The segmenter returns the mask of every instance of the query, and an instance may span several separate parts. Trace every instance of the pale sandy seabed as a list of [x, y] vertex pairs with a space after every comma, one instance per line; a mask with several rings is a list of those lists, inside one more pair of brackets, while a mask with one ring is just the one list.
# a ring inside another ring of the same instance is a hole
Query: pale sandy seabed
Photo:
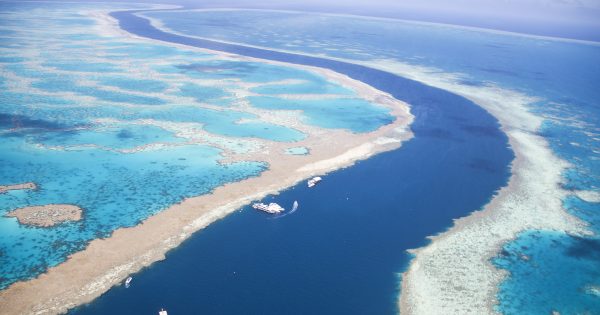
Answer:
[[[253, 151], [242, 156], [229, 156], [223, 163], [238, 159], [243, 160], [266, 161], [270, 167], [259, 176], [217, 187], [212, 193], [187, 199], [147, 219], [136, 227], [117, 229], [110, 238], [93, 240], [85, 250], [72, 254], [67, 261], [52, 268], [35, 279], [16, 283], [0, 292], [1, 314], [51, 314], [64, 312], [71, 308], [91, 301], [133, 273], [165, 257], [167, 251], [177, 246], [194, 232], [238, 209], [254, 200], [259, 200], [269, 194], [273, 194], [317, 174], [323, 174], [352, 165], [355, 161], [365, 159], [375, 154], [398, 148], [401, 142], [413, 137], [408, 127], [413, 119], [408, 106], [385, 93], [340, 74], [328, 70], [311, 67], [303, 67], [267, 61], [274, 64], [296, 67], [319, 73], [330, 80], [353, 89], [362, 98], [390, 109], [390, 114], [397, 118], [394, 122], [375, 131], [362, 134], [355, 134], [341, 130], [329, 130], [313, 127], [301, 130], [309, 135], [305, 140], [294, 142], [291, 146], [302, 146], [311, 150], [309, 155], [289, 155], [284, 153], [290, 143], [270, 143], [268, 151]], [[134, 37], [119, 29], [115, 22], [104, 12], [92, 15], [100, 22], [99, 30], [108, 35]], [[249, 61], [268, 62], [264, 60], [248, 58], [201, 49], [196, 50]], [[137, 36], [137, 40], [151, 41]]]
[[24, 183], [11, 185], [0, 185], [0, 193], [5, 193], [12, 190], [32, 190], [37, 189], [37, 187], [35, 183], [29, 182], [28, 183]]
[[6, 215], [9, 217], [16, 217], [20, 224], [42, 227], [48, 227], [68, 221], [79, 221], [82, 217], [82, 209], [76, 205], [62, 204], [47, 204], [49, 205], [31, 206], [20, 208], [11, 211]]
[[[528, 229], [551, 230], [574, 234], [591, 234], [584, 222], [566, 212], [562, 205], [562, 199], [570, 192], [585, 200], [591, 201], [600, 200], [600, 193], [591, 191], [568, 192], [559, 187], [562, 180], [561, 174], [570, 164], [554, 155], [545, 139], [537, 134], [543, 119], [529, 112], [527, 107], [537, 100], [512, 90], [503, 89], [490, 84], [482, 87], [460, 85], [461, 74], [445, 73], [438, 69], [414, 65], [389, 59], [362, 61], [333, 57], [326, 54], [304, 54], [311, 56], [361, 65], [395, 74], [466, 97], [489, 112], [499, 120], [502, 130], [509, 136], [509, 143], [516, 156], [511, 166], [511, 177], [507, 186], [503, 187], [484, 208], [466, 217], [455, 220], [453, 227], [439, 235], [433, 236], [429, 245], [411, 252], [416, 256], [403, 276], [401, 294], [398, 304], [401, 314], [446, 314], [450, 313], [495, 314], [496, 310], [498, 285], [507, 275], [505, 271], [495, 268], [490, 261], [501, 249], [502, 245], [516, 238], [519, 233]], [[152, 25], [168, 32], [176, 33], [163, 25], [159, 20], [151, 19]], [[300, 53], [295, 51], [241, 44], [246, 46], [291, 53]], [[240, 44], [226, 41], [220, 41], [225, 43]]]

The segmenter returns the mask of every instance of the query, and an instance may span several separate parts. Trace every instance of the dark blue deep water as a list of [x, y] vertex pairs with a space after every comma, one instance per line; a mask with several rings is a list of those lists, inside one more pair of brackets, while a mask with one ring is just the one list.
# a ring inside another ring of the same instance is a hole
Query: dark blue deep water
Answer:
[[[485, 88], [490, 85], [534, 98], [526, 107], [545, 121], [537, 133], [547, 140], [554, 154], [571, 164], [564, 173], [561, 186], [571, 194], [563, 200], [564, 209], [589, 223], [589, 229], [596, 234], [582, 238], [550, 231], [524, 231], [513, 241], [505, 244], [503, 251], [492, 261], [497, 267], [509, 271], [509, 276], [499, 286], [497, 310], [505, 314], [549, 314], [555, 311], [565, 314], [600, 314], [600, 258], [599, 254], [600, 203], [597, 197], [589, 198], [579, 192], [585, 191], [597, 194], [600, 189], [600, 90], [597, 86], [600, 81], [600, 45], [596, 43], [585, 43], [507, 34], [442, 25], [426, 25], [404, 21], [292, 12], [230, 10], [212, 11], [153, 11], [142, 15], [160, 20], [167, 29], [185, 35], [295, 52], [302, 54], [316, 54], [356, 61], [372, 62], [378, 59], [393, 67], [394, 63], [423, 66], [444, 76], [450, 72], [457, 85]], [[555, 36], [560, 36], [560, 31], [548, 29]]]
[[404, 250], [426, 245], [426, 236], [441, 232], [450, 226], [454, 218], [464, 216], [486, 204], [497, 190], [506, 184], [513, 155], [508, 146], [507, 137], [500, 131], [498, 122], [484, 110], [462, 97], [384, 72], [360, 66], [316, 58], [193, 39], [161, 32], [149, 26], [147, 22], [126, 12], [113, 13], [125, 30], [146, 37], [262, 58], [329, 68], [371, 85], [409, 103], [416, 118], [412, 126], [415, 137], [397, 150], [379, 155], [345, 169], [327, 175], [322, 183], [314, 189], [307, 189], [303, 183], [271, 198], [288, 208], [295, 199], [300, 203], [299, 210], [291, 215], [275, 219], [246, 207], [196, 234], [179, 247], [169, 252], [165, 261], [159, 262], [135, 275], [130, 288], [115, 287], [92, 303], [71, 311], [78, 314], [154, 314], [163, 306], [172, 314], [393, 314], [397, 312], [396, 304], [400, 279], [398, 274], [406, 267], [411, 257]]

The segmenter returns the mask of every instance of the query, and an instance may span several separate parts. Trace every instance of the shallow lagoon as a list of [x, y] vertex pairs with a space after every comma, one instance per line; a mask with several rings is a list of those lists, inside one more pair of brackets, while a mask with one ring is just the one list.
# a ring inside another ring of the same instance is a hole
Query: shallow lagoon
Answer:
[[99, 85], [116, 87], [123, 90], [126, 90], [151, 93], [154, 92], [162, 92], [166, 90], [169, 86], [167, 83], [159, 80], [141, 79], [135, 79], [129, 78], [125, 76], [103, 76], [96, 79]]
[[149, 125], [129, 125], [131, 124], [117, 125], [99, 126], [94, 129], [74, 129], [70, 131], [45, 132], [37, 136], [32, 137], [31, 142], [45, 146], [67, 148], [80, 148], [84, 146], [92, 146], [96, 147], [116, 150], [121, 149], [130, 149], [154, 143], [184, 142], [183, 138], [174, 137], [172, 133], [161, 128]]
[[[324, 128], [340, 127], [355, 132], [368, 132], [377, 129], [376, 126], [391, 123], [394, 119], [386, 108], [374, 106], [363, 100], [359, 99], [350, 99], [312, 100], [294, 100], [279, 98], [268, 96], [252, 96], [247, 98], [253, 106], [265, 109], [274, 110], [280, 109], [291, 110], [302, 110], [303, 119], [306, 123]], [[322, 106], [323, 103], [327, 103], [327, 106]]]

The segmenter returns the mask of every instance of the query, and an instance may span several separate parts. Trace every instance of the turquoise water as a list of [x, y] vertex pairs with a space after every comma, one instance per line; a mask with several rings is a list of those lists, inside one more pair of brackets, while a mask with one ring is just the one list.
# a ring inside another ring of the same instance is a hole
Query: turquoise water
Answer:
[[198, 102], [206, 102], [232, 95], [220, 88], [209, 86], [201, 86], [196, 84], [186, 83], [179, 88], [180, 92], [178, 94], [182, 96], [192, 97]]
[[149, 44], [141, 45], [133, 45], [126, 42], [118, 41], [111, 43], [107, 43], [106, 53], [113, 58], [125, 59], [134, 58], [146, 58], [169, 57], [176, 55], [193, 56], [194, 58], [211, 56], [208, 54], [195, 51], [194, 52], [186, 51], [182, 51], [170, 46]]
[[99, 73], [106, 72], [120, 72], [119, 68], [115, 65], [110, 63], [90, 63], [88, 62], [84, 63], [72, 61], [73, 62], [48, 62], [41, 64], [44, 66], [53, 68], [64, 71], [85, 72]]
[[0, 63], [17, 63], [25, 61], [25, 58], [19, 57], [10, 57], [0, 56]]
[[[280, 109], [291, 110], [302, 110], [304, 122], [308, 124], [318, 126], [324, 128], [331, 128], [340, 127], [355, 132], [367, 132], [375, 130], [380, 126], [393, 122], [394, 117], [389, 114], [389, 110], [385, 108], [374, 106], [361, 99], [345, 99], [309, 100], [292, 100], [266, 96], [253, 96], [248, 98], [253, 106], [265, 109], [274, 110]], [[328, 106], [321, 106], [324, 102]]]
[[305, 155], [309, 154], [309, 149], [305, 147], [294, 147], [286, 149], [286, 154], [295, 155]]
[[63, 130], [54, 132], [50, 131], [42, 133], [41, 135], [32, 137], [31, 143], [38, 143], [47, 146], [69, 147], [94, 146], [110, 149], [133, 149], [145, 145], [155, 143], [161, 143], [184, 142], [183, 138], [177, 138], [171, 133], [161, 128], [153, 126], [135, 125], [123, 124], [125, 125], [113, 125], [105, 127], [99, 125], [97, 129], [76, 129], [68, 131]]
[[[13, 108], [13, 106], [23, 106], [31, 104], [58, 105], [67, 105], [76, 104], [73, 100], [56, 97], [45, 95], [40, 95], [28, 93], [20, 92], [10, 92], [4, 91], [0, 100], [0, 105], [5, 109]], [[18, 111], [18, 107], [13, 109], [16, 113]]]
[[594, 292], [593, 289], [600, 290], [600, 270], [598, 263], [600, 259], [600, 240], [592, 238], [584, 238], [566, 235], [562, 233], [543, 231], [529, 231], [521, 234], [517, 240], [506, 245], [503, 251], [494, 261], [497, 266], [511, 271], [511, 277], [502, 284], [500, 296], [501, 301], [500, 308], [504, 314], [551, 314], [553, 310], [563, 314], [597, 314], [600, 296], [600, 291]]
[[[545, 118], [540, 134], [546, 138], [555, 154], [570, 162], [571, 166], [563, 175], [565, 189], [600, 192], [600, 90], [596, 87], [600, 79], [600, 45], [594, 45], [493, 33], [439, 25], [430, 25], [399, 21], [294, 13], [283, 13], [255, 11], [177, 12], [144, 12], [144, 14], [161, 20], [166, 27], [183, 34], [283, 50], [362, 61], [385, 60], [430, 67], [442, 75], [446, 73], [458, 74], [458, 83], [472, 87], [492, 84], [538, 98], [530, 107], [531, 111]], [[585, 292], [585, 285], [599, 285], [598, 273], [588, 272], [591, 265], [598, 270], [600, 258], [594, 254], [585, 258], [570, 256], [560, 247], [578, 246], [591, 253], [597, 253], [598, 236], [577, 239], [566, 234], [531, 231], [523, 234], [513, 242], [506, 245], [506, 252], [513, 252], [522, 244], [527, 244], [528, 252], [541, 253], [536, 261], [551, 260], [538, 263], [500, 256], [496, 261], [499, 267], [509, 270], [512, 275], [501, 285], [499, 311], [510, 313], [546, 314], [553, 309], [565, 313], [589, 311], [593, 313], [600, 311], [600, 298]], [[565, 207], [572, 213], [590, 223], [590, 230], [600, 232], [600, 203], [588, 202], [572, 196], [564, 200]]]
[[93, 97], [99, 100], [122, 103], [144, 105], [162, 105], [167, 103], [163, 100], [161, 98], [148, 96], [143, 96], [132, 94], [107, 90], [96, 87], [78, 85], [75, 79], [65, 79], [61, 76], [60, 78], [51, 78], [33, 83], [32, 87], [48, 92], [72, 92], [81, 95]]
[[157, 80], [143, 79], [135, 79], [129, 78], [125, 76], [117, 77], [119, 76], [106, 76], [96, 79], [97, 83], [104, 86], [110, 86], [119, 88], [123, 90], [128, 90], [135, 91], [153, 93], [162, 92], [166, 90], [169, 86], [168, 84], [162, 81]]
[[154, 67], [159, 71], [163, 73], [183, 73], [193, 77], [197, 77], [215, 79], [232, 79], [241, 80], [247, 82], [261, 83], [276, 82], [284, 80], [305, 80], [314, 81], [314, 87], [323, 82], [322, 77], [303, 70], [264, 63], [242, 61], [224, 60], [208, 60], [201, 63], [192, 63], [177, 65]]
[[353, 92], [347, 88], [329, 83], [324, 78], [314, 77], [316, 79], [295, 84], [281, 84], [265, 85], [250, 89], [252, 92], [262, 94], [308, 94], [312, 93], [325, 94], [336, 94], [343, 95], [352, 94]]
[[[230, 91], [248, 89], [245, 84], [252, 81], [253, 86], [280, 84], [282, 79], [298, 79], [306, 82], [301, 86], [289, 86], [290, 93], [299, 95], [325, 93], [320, 85], [325, 84], [327, 91], [338, 91], [347, 98], [355, 97], [354, 92], [302, 69], [252, 62], [227, 60], [213, 54], [127, 38], [112, 34], [96, 34], [92, 27], [96, 22], [85, 15], [86, 10], [102, 8], [134, 8], [138, 5], [30, 3], [0, 2], [0, 31], [3, 53], [0, 63], [0, 185], [34, 182], [40, 189], [0, 194], [0, 289], [18, 280], [29, 279], [62, 262], [72, 253], [83, 249], [91, 240], [109, 236], [115, 229], [132, 226], [187, 197], [205, 194], [223, 184], [258, 175], [269, 167], [261, 161], [245, 161], [225, 164], [220, 161], [230, 153], [230, 148], [207, 144], [223, 138], [233, 146], [248, 147], [249, 143], [296, 142], [306, 138], [306, 134], [289, 127], [263, 120], [257, 115], [245, 112], [240, 98]], [[73, 204], [83, 208], [83, 220], [45, 228], [38, 228], [20, 225], [16, 219], [3, 216], [8, 212], [20, 207], [50, 203]], [[361, 122], [365, 129], [381, 127], [390, 121], [365, 120]], [[329, 129], [347, 128], [336, 116], [326, 124]], [[205, 80], [224, 80], [220, 87], [210, 86]], [[314, 101], [313, 107], [328, 107], [331, 103]], [[207, 108], [205, 104], [223, 107], [219, 110]], [[356, 106], [356, 100], [348, 99], [348, 106]], [[337, 100], [339, 106], [346, 102], [346, 98]], [[358, 111], [349, 116], [366, 114]], [[376, 114], [379, 108], [370, 106]]]

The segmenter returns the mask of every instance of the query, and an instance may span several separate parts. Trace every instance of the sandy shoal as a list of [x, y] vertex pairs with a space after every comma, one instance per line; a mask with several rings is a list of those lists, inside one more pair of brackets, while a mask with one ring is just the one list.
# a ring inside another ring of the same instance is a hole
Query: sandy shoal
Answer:
[[0, 185], [0, 194], [5, 193], [12, 190], [33, 190], [37, 189], [37, 185], [36, 184], [31, 182], [27, 182], [27, 183], [14, 184], [10, 185]]
[[16, 217], [20, 224], [42, 227], [48, 227], [56, 225], [66, 221], [77, 221], [81, 219], [82, 215], [82, 209], [78, 206], [67, 204], [46, 204], [48, 205], [31, 206], [20, 208], [8, 212], [6, 216], [11, 217]]

